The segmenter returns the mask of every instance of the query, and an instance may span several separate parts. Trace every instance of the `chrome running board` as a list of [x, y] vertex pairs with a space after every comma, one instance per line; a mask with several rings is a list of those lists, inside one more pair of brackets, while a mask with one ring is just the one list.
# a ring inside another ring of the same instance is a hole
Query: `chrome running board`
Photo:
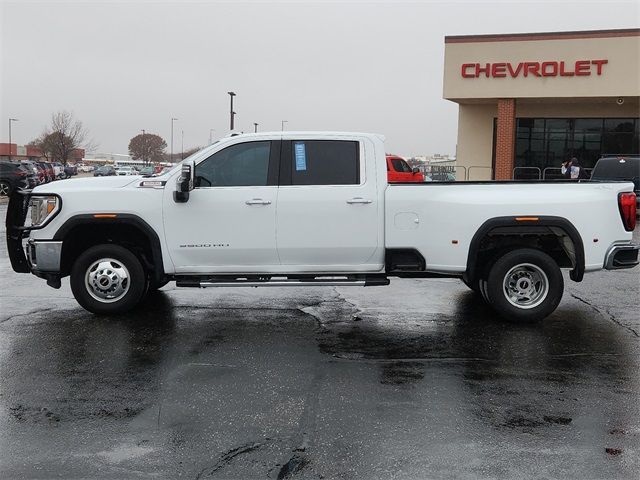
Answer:
[[388, 285], [389, 281], [386, 277], [374, 276], [322, 276], [306, 278], [289, 278], [285, 276], [274, 276], [263, 280], [252, 277], [224, 278], [195, 278], [183, 277], [176, 280], [176, 287], [194, 287], [199, 288], [222, 287], [283, 287], [316, 286], [376, 286]]

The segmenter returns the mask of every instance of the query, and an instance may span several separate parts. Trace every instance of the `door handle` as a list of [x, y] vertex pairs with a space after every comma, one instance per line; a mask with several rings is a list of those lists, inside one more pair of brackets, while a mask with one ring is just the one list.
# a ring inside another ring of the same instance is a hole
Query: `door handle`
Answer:
[[372, 202], [372, 200], [361, 198], [363, 197], [356, 197], [346, 201], [349, 204], [371, 204]]
[[244, 203], [247, 205], [270, 205], [271, 203], [271, 201], [258, 198], [253, 198], [255, 199], [248, 200]]

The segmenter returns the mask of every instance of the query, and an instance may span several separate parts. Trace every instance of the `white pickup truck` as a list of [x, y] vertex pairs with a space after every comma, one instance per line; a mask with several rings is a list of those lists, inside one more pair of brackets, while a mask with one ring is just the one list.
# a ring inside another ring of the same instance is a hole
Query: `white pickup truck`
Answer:
[[200, 151], [160, 176], [86, 178], [44, 185], [12, 195], [7, 212], [7, 242], [13, 270], [43, 277], [55, 289], [68, 274], [74, 296], [85, 309], [98, 314], [116, 314], [133, 309], [148, 292], [175, 280], [177, 287], [342, 285], [387, 286], [390, 277], [459, 277], [506, 319], [525, 322], [540, 320], [555, 310], [564, 290], [561, 268], [570, 269], [570, 279], [581, 282], [584, 273], [601, 269], [629, 268], [638, 264], [639, 245], [632, 244], [636, 204], [632, 183], [571, 181], [541, 182], [484, 182], [388, 184], [383, 137], [372, 134], [346, 133], [277, 132], [231, 136]]

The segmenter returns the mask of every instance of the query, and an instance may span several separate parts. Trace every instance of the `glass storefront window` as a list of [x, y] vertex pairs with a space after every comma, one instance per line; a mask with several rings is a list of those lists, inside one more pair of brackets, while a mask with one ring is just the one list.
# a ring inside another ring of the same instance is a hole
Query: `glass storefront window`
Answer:
[[574, 124], [572, 147], [572, 153], [571, 157], [575, 157], [587, 168], [592, 168], [596, 163], [602, 152], [603, 119], [575, 119]]
[[604, 138], [603, 153], [613, 154], [628, 153], [634, 149], [635, 142], [635, 153], [638, 153], [637, 138], [636, 132], [638, 120], [634, 119], [606, 119], [604, 122]]
[[517, 118], [516, 131], [516, 149], [515, 156], [516, 178], [530, 178], [538, 176], [536, 169], [526, 167], [537, 167], [545, 178], [560, 178], [559, 170], [563, 161], [576, 157], [584, 168], [591, 169], [602, 155], [611, 154], [631, 154], [638, 155], [640, 151], [640, 119], [635, 118], [607, 119], [597, 118], [562, 119], [553, 118]]
[[547, 119], [545, 126], [546, 147], [547, 147], [545, 163], [558, 166], [566, 159], [569, 151], [569, 142], [571, 127], [569, 119]]

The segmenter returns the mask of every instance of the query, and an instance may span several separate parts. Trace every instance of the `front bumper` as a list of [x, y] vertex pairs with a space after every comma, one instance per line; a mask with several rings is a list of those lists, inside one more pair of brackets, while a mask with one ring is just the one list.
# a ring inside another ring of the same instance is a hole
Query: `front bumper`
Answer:
[[27, 242], [26, 249], [26, 258], [31, 270], [46, 273], [60, 273], [62, 249], [62, 241], [38, 241], [31, 239]]
[[30, 227], [24, 227], [29, 203], [30, 191], [15, 189], [11, 194], [7, 208], [6, 223], [6, 240], [9, 257], [13, 270], [18, 273], [42, 272], [51, 273], [59, 273], [61, 263], [62, 241], [37, 241], [29, 238], [25, 249], [23, 245], [24, 238], [28, 238]]
[[632, 268], [639, 264], [638, 255], [640, 248], [640, 244], [620, 244], [618, 245], [613, 245], [606, 254], [604, 266], [605, 269], [610, 270]]
[[28, 237], [29, 228], [24, 227], [29, 201], [30, 192], [14, 189], [9, 200], [6, 219], [6, 241], [8, 253], [13, 270], [18, 273], [30, 273], [47, 280], [47, 284], [54, 288], [61, 288], [61, 275], [60, 271], [62, 247], [62, 241], [38, 241], [31, 239], [27, 242], [26, 249], [23, 245], [23, 240]]
[[6, 240], [8, 253], [13, 270], [18, 273], [29, 273], [31, 269], [27, 261], [22, 243], [26, 233], [24, 226], [29, 202], [29, 191], [23, 191], [16, 188], [11, 193], [7, 209], [6, 220]]

